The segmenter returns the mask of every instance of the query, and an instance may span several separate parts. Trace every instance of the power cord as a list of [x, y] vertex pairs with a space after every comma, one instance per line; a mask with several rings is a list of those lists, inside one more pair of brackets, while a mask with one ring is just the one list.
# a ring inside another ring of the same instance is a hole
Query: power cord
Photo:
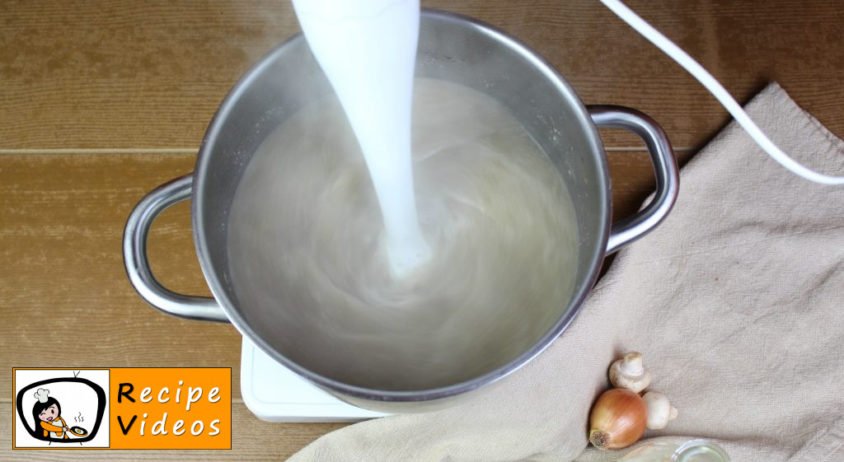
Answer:
[[775, 160], [788, 170], [806, 179], [817, 183], [829, 185], [844, 185], [844, 176], [832, 176], [816, 172], [799, 163], [782, 151], [756, 124], [722, 85], [705, 69], [696, 61], [674, 43], [619, 0], [600, 0], [603, 4], [640, 34], [675, 61], [701, 83], [727, 110], [761, 148]]

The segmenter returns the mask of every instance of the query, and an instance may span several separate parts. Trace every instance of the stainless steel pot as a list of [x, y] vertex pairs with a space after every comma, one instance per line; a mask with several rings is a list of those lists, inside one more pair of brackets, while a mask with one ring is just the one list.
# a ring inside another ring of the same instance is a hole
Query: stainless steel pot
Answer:
[[[137, 205], [127, 221], [123, 250], [128, 277], [142, 298], [164, 312], [186, 318], [232, 322], [241, 333], [285, 366], [340, 398], [366, 408], [394, 411], [421, 409], [420, 404], [437, 405], [509, 375], [545, 349], [570, 324], [596, 280], [605, 256], [647, 234], [669, 213], [678, 192], [678, 171], [669, 142], [661, 128], [646, 116], [634, 110], [608, 106], [585, 107], [562, 77], [534, 52], [499, 31], [470, 19], [446, 13], [425, 11], [422, 18], [416, 69], [417, 76], [448, 80], [479, 90], [499, 100], [519, 119], [546, 152], [566, 182], [574, 202], [579, 234], [579, 255], [575, 291], [545, 335], [515, 358], [484, 374], [435, 389], [395, 390], [357, 387], [314, 372], [313, 364], [300, 364], [290, 360], [262, 322], [255, 322], [254, 307], [238, 305], [229, 271], [227, 247], [228, 213], [241, 176], [253, 153], [266, 135], [303, 105], [331, 91], [302, 36], [296, 36], [267, 55], [235, 85], [210, 124], [200, 150], [194, 173], [155, 189]], [[189, 197], [192, 201], [193, 233], [200, 264], [215, 299], [200, 298], [173, 293], [155, 280], [146, 257], [146, 241], [152, 221], [164, 209]], [[646, 142], [655, 168], [657, 189], [652, 201], [635, 216], [611, 226], [611, 194], [605, 153], [596, 128], [615, 127], [631, 130]]]

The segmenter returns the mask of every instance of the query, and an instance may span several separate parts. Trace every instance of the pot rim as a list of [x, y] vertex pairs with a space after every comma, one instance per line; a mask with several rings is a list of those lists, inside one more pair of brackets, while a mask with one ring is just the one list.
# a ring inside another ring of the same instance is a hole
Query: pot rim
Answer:
[[604, 213], [599, 216], [601, 230], [598, 243], [588, 261], [588, 278], [575, 290], [568, 308], [552, 327], [528, 349], [502, 366], [477, 377], [443, 387], [415, 390], [383, 390], [352, 385], [313, 372], [288, 359], [259, 337], [237, 310], [225, 290], [210, 261], [208, 243], [202, 223], [203, 215], [200, 203], [206, 188], [206, 178], [212, 149], [229, 113], [251, 83], [287, 48], [304, 38], [300, 32], [280, 44], [267, 54], [238, 81], [223, 101], [210, 123], [201, 143], [193, 175], [192, 206], [192, 222], [195, 246], [201, 269], [213, 295], [237, 330], [272, 358], [309, 381], [331, 392], [356, 398], [380, 402], [424, 402], [456, 396], [498, 381], [514, 372], [532, 360], [552, 344], [568, 327], [580, 311], [586, 298], [597, 280], [604, 257], [610, 232], [611, 200], [611, 188], [604, 148], [595, 125], [586, 108], [573, 89], [547, 61], [522, 43], [494, 27], [471, 17], [439, 10], [423, 9], [422, 19], [432, 19], [472, 28], [517, 53], [534, 66], [554, 85], [561, 99], [566, 100], [577, 110], [576, 121], [584, 129], [599, 163], [598, 188], [599, 202], [604, 204]]

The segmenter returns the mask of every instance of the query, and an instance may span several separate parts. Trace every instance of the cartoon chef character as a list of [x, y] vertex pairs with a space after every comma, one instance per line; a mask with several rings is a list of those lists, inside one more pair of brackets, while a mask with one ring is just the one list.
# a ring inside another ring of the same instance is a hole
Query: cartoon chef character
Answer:
[[67, 433], [69, 429], [65, 421], [61, 416], [61, 406], [57, 399], [49, 396], [49, 389], [39, 388], [35, 393], [36, 402], [32, 412], [35, 422], [39, 424], [43, 438], [50, 438], [53, 433], [55, 438], [70, 439]]

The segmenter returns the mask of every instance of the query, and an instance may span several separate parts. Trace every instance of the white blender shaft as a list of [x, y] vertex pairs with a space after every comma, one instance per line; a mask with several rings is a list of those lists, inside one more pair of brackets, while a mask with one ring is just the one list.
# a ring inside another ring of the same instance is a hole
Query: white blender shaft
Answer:
[[423, 236], [419, 224], [413, 182], [411, 148], [411, 117], [414, 72], [420, 15], [419, 0], [294, 0], [293, 4], [308, 44], [339, 98], [363, 152], [381, 209], [385, 227], [387, 256], [393, 276], [402, 277], [431, 258], [431, 250]]

